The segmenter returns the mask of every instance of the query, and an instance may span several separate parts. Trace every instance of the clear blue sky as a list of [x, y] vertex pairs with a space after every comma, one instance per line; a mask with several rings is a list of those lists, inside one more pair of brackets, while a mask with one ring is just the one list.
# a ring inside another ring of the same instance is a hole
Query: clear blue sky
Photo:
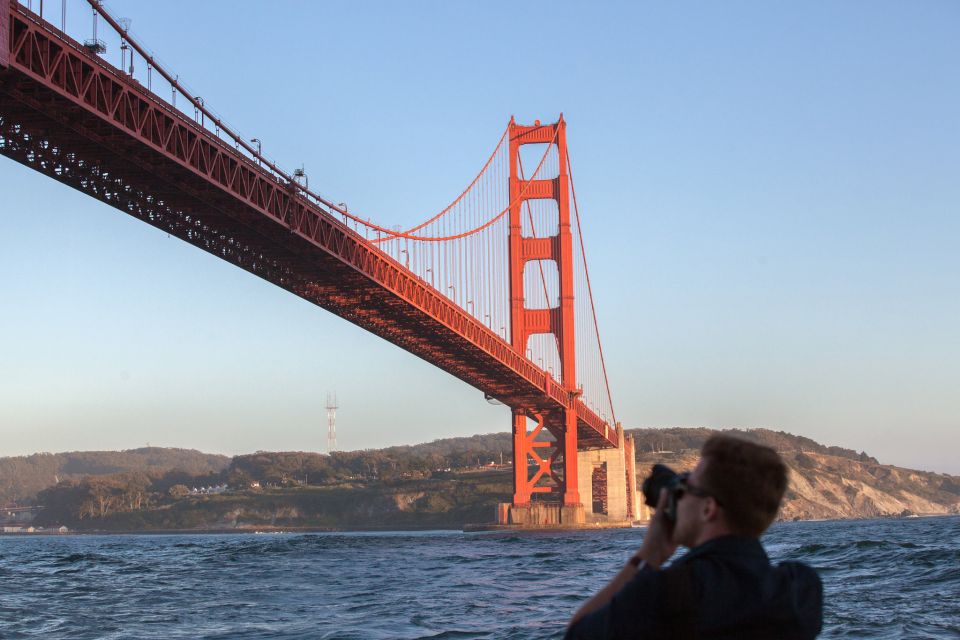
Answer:
[[[132, 19], [132, 30], [208, 104], [288, 169], [304, 164], [312, 187], [385, 224], [411, 224], [441, 207], [474, 176], [513, 113], [521, 120], [565, 118], [616, 411], [625, 426], [769, 427], [868, 452], [887, 463], [960, 474], [960, 83], [960, 4], [953, 2], [656, 3], [360, 2], [110, 2], [112, 12]], [[271, 285], [4, 158], [0, 160], [0, 455], [155, 444], [229, 453], [325, 447], [325, 394], [335, 388], [340, 400], [338, 435], [342, 449], [376, 447], [509, 429], [508, 413], [485, 403], [479, 393], [410, 355]], [[69, 20], [87, 38], [89, 16]]]

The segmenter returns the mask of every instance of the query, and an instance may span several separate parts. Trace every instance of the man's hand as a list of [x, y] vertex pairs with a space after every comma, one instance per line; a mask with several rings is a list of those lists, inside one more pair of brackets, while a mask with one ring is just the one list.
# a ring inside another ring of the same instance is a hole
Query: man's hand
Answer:
[[668, 559], [672, 556], [678, 545], [672, 540], [674, 524], [667, 519], [664, 512], [668, 501], [668, 489], [662, 489], [659, 498], [655, 513], [651, 521], [641, 546], [636, 555], [645, 561], [650, 566], [657, 569]]
[[[674, 525], [663, 514], [668, 501], [667, 489], [662, 489], [657, 507], [637, 555], [655, 570], [675, 552], [677, 546], [672, 539]], [[626, 563], [614, 578], [600, 591], [585, 602], [574, 615], [569, 624], [571, 628], [585, 616], [598, 610], [609, 603], [616, 593], [622, 589], [638, 573], [634, 562]], [[569, 630], [567, 638], [574, 637]]]

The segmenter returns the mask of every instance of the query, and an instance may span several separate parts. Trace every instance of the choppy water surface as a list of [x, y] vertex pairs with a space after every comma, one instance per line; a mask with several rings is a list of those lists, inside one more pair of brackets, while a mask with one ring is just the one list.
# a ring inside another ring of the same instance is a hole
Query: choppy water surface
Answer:
[[[501, 533], [465, 534], [456, 532], [229, 535], [0, 537], [0, 638], [504, 638], [556, 638], [575, 607], [603, 584], [641, 541], [643, 529], [613, 531], [514, 535]], [[818, 568], [825, 583], [827, 603], [824, 638], [960, 638], [960, 517], [918, 519], [777, 524], [764, 539], [773, 560], [803, 560]]]

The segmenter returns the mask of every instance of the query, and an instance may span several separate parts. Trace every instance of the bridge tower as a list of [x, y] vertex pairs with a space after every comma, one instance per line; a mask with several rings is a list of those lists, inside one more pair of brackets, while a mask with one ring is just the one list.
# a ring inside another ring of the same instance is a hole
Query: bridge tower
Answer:
[[[574, 402], [581, 392], [577, 387], [574, 321], [574, 269], [565, 124], [562, 115], [557, 123], [542, 125], [538, 119], [533, 125], [518, 125], [512, 117], [509, 126], [509, 248], [511, 345], [520, 353], [526, 353], [530, 336], [537, 334], [552, 334], [556, 340], [561, 366], [559, 381], [568, 398], [565, 409], [545, 414], [528, 407], [513, 407], [512, 419], [514, 470], [513, 520], [523, 520], [530, 524], [580, 524], [585, 519], [578, 486], [577, 419]], [[524, 286], [524, 270], [530, 261], [547, 261], [556, 262], [559, 284], [558, 307], [533, 309], [527, 307]], [[525, 180], [520, 171], [520, 148], [527, 144], [556, 145], [559, 168], [556, 178]], [[549, 237], [524, 237], [522, 213], [527, 200], [555, 200], [558, 213], [557, 235]], [[560, 507], [531, 504], [532, 496], [537, 493], [550, 494], [546, 501]], [[553, 443], [538, 439], [544, 428], [555, 438]], [[528, 418], [537, 421], [532, 431], [528, 430]], [[548, 456], [544, 450], [551, 448], [553, 452]]]

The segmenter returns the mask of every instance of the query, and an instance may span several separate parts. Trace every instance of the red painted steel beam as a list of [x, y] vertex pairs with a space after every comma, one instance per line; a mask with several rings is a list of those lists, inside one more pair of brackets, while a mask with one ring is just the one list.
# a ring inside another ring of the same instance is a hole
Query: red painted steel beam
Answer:
[[518, 181], [521, 194], [518, 198], [522, 201], [541, 199], [557, 199], [559, 188], [559, 178], [555, 179], [545, 179], [523, 180]]
[[617, 445], [615, 430], [507, 343], [428, 284], [301, 195], [293, 185], [264, 170], [125, 74], [83, 50], [81, 45], [14, 3], [6, 20], [9, 70], [0, 74], [0, 152], [284, 288], [400, 346], [513, 407], [521, 406], [554, 416], [569, 407], [576, 411], [581, 440], [594, 446]]
[[556, 260], [556, 257], [559, 253], [559, 241], [556, 235], [552, 237], [537, 238], [531, 237], [524, 237], [520, 239], [520, 251], [522, 260], [526, 261], [535, 260], [546, 260], [551, 259]]
[[554, 128], [550, 125], [541, 125], [538, 120], [535, 125], [515, 125], [513, 137], [520, 144], [543, 144], [550, 143], [554, 138]]
[[0, 70], [6, 69], [8, 65], [10, 46], [10, 39], [9, 35], [12, 18], [9, 5], [16, 0], [0, 0], [0, 6], [4, 9], [0, 14]]

